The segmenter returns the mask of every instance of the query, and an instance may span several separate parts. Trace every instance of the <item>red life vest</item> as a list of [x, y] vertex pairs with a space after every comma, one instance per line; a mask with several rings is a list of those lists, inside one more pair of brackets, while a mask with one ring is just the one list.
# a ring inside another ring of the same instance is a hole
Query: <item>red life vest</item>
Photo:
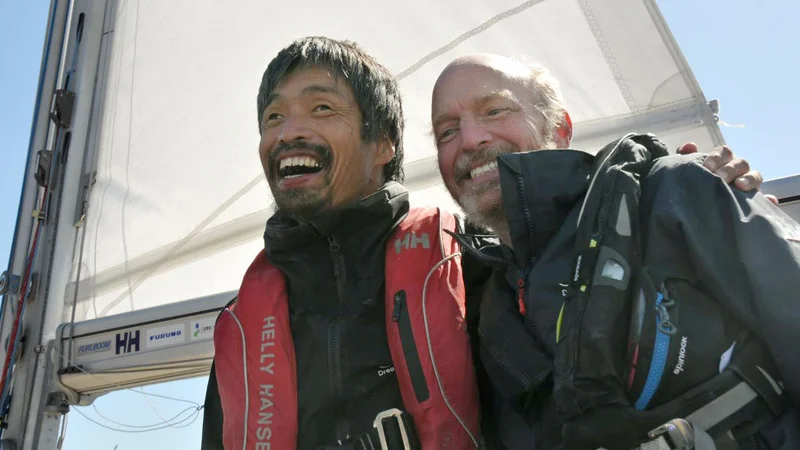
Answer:
[[[476, 449], [473, 439], [479, 439], [479, 404], [477, 386], [465, 318], [465, 292], [460, 258], [453, 255], [459, 251], [457, 242], [442, 229], [456, 230], [456, 217], [433, 208], [412, 209], [387, 242], [385, 271], [386, 319], [388, 342], [405, 409], [411, 415], [422, 450], [457, 449]], [[283, 273], [268, 262], [262, 250], [246, 272], [236, 301], [221, 313], [214, 332], [216, 377], [224, 416], [223, 439], [226, 450], [235, 450], [243, 448], [281, 450], [296, 448], [298, 428], [297, 380], [295, 354], [289, 319], [288, 298]], [[416, 346], [418, 357], [407, 358], [403, 348], [403, 344]]]

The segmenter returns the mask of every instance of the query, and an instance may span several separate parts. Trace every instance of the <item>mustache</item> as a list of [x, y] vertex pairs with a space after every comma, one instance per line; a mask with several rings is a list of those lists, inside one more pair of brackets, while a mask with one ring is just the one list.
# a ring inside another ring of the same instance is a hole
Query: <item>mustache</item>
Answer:
[[513, 153], [517, 151], [514, 147], [507, 145], [500, 145], [498, 146], [488, 147], [483, 150], [461, 154], [457, 160], [454, 167], [454, 176], [457, 182], [470, 178], [470, 173], [473, 167], [482, 165], [496, 160], [500, 156], [504, 154]]
[[300, 140], [298, 141], [287, 142], [283, 141], [278, 143], [268, 157], [269, 166], [274, 168], [276, 165], [276, 160], [281, 154], [291, 150], [306, 150], [315, 153], [318, 159], [326, 166], [331, 162], [332, 154], [330, 147], [319, 144], [315, 144], [305, 141]]

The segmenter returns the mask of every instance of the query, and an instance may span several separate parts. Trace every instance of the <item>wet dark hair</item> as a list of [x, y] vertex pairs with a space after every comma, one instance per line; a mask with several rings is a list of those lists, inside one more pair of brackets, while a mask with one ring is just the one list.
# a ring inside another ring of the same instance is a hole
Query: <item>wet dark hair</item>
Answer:
[[394, 76], [354, 42], [337, 40], [324, 37], [306, 37], [295, 41], [280, 51], [268, 66], [263, 76], [257, 99], [258, 122], [260, 131], [263, 113], [267, 106], [267, 101], [280, 82], [293, 71], [304, 68], [317, 67], [330, 70], [332, 74], [344, 77], [352, 90], [363, 119], [361, 130], [361, 137], [363, 141], [371, 143], [385, 137], [389, 139], [395, 148], [394, 158], [385, 165], [383, 170], [385, 181], [403, 182], [403, 137], [404, 121], [399, 87]]

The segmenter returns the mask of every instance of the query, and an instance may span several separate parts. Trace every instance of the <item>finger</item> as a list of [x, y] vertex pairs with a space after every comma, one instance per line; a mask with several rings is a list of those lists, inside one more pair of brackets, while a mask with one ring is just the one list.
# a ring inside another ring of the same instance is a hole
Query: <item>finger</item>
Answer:
[[759, 190], [761, 185], [763, 182], [763, 177], [760, 172], [755, 170], [748, 172], [742, 176], [736, 179], [735, 186], [742, 191]]
[[[749, 163], [745, 160], [736, 158], [719, 168], [715, 173], [718, 176], [724, 179], [726, 183], [730, 183], [740, 177], [746, 178], [750, 181], [755, 182], [757, 178], [747, 178], [750, 171]], [[758, 183], [760, 186], [760, 181]]]
[[766, 194], [765, 197], [778, 207], [779, 205], [779, 201], [777, 197], [771, 194]]
[[676, 153], [685, 155], [688, 154], [696, 153], [700, 150], [697, 144], [693, 142], [688, 142], [678, 147], [676, 151]]
[[733, 159], [733, 153], [728, 146], [722, 146], [716, 148], [709, 153], [704, 162], [704, 166], [710, 171], [715, 173], [722, 167]]

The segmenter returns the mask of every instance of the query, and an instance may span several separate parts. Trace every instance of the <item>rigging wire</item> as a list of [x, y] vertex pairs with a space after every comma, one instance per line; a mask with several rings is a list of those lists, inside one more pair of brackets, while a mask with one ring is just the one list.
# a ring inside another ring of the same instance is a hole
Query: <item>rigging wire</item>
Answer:
[[[76, 408], [74, 411], [81, 415], [88, 420], [93, 423], [101, 427], [108, 429], [112, 431], [126, 433], [143, 433], [155, 431], [168, 428], [173, 427], [172, 423], [149, 429], [141, 430], [129, 430], [118, 428], [111, 427], [95, 420]], [[182, 422], [190, 418], [192, 419], [186, 426], [190, 425], [195, 422], [199, 414], [200, 408], [193, 415], [189, 416], [181, 421]]]
[[[130, 425], [115, 421], [106, 417], [100, 413], [95, 405], [92, 405], [94, 409], [101, 418], [116, 425], [134, 429], [130, 430], [119, 429], [105, 425], [89, 417], [77, 408], [72, 408], [77, 412], [88, 420], [98, 425], [113, 431], [138, 433], [142, 432], [153, 431], [166, 428], [184, 428], [189, 426], [195, 422], [204, 406], [194, 401], [158, 394], [145, 392], [142, 388], [138, 389], [125, 387], [115, 382], [110, 382], [101, 375], [90, 372], [74, 364], [69, 357], [54, 349], [55, 353], [74, 369], [111, 385], [121, 390], [127, 390], [144, 396], [150, 406], [162, 422], [148, 425]], [[172, 418], [165, 420], [150, 400], [149, 397], [161, 398], [167, 400], [190, 404], [191, 406], [182, 410]], [[180, 420], [175, 420], [192, 410], [192, 413]]]

